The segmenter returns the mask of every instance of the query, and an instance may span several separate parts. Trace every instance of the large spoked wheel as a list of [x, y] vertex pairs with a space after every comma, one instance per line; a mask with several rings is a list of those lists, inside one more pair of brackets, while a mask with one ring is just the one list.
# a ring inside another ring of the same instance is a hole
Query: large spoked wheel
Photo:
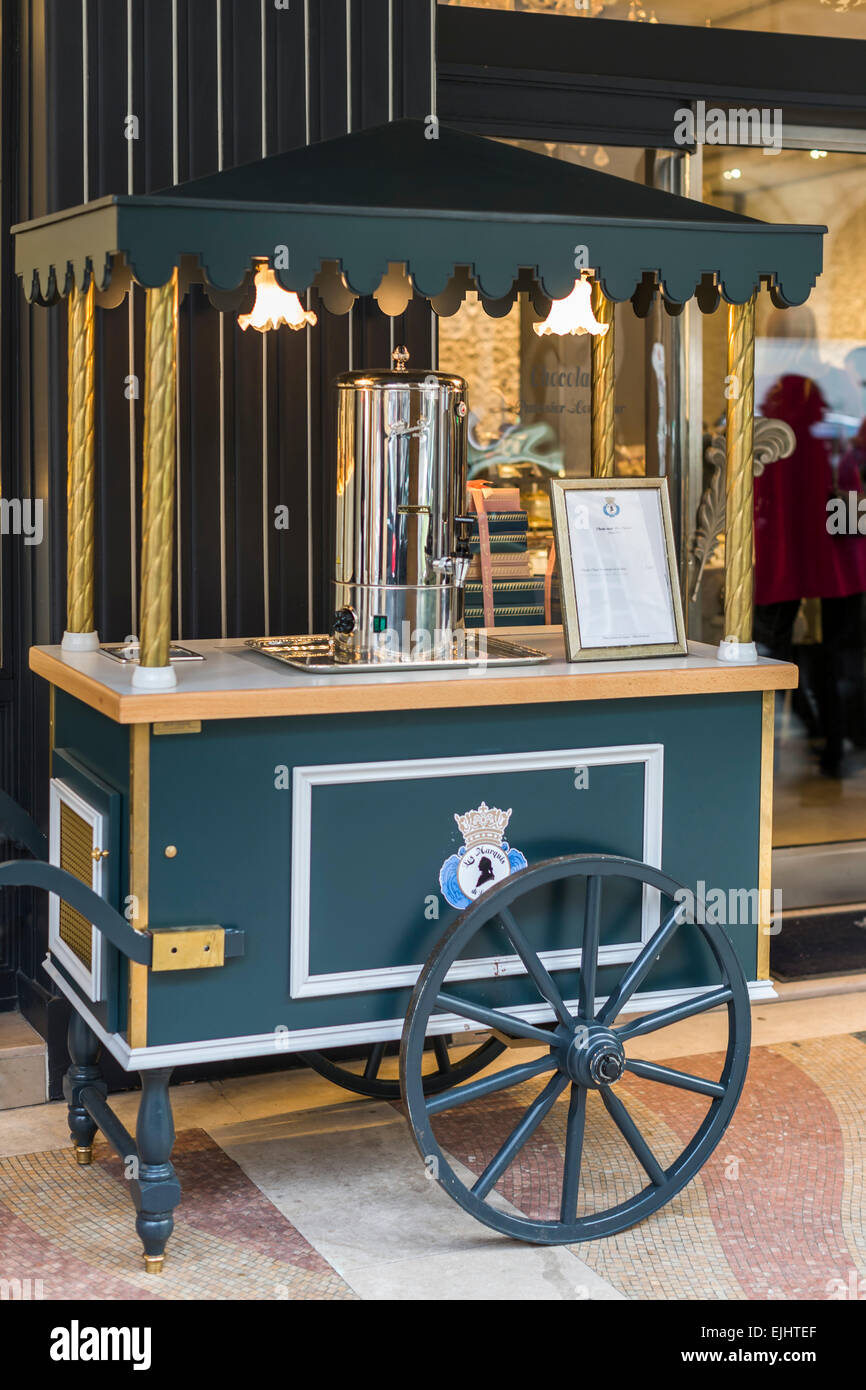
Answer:
[[[401, 1044], [401, 1084], [415, 1142], [431, 1176], [470, 1214], [497, 1231], [534, 1243], [561, 1244], [613, 1235], [639, 1222], [669, 1202], [701, 1168], [723, 1136], [739, 1099], [748, 1067], [750, 1020], [747, 984], [731, 942], [720, 927], [705, 922], [683, 926], [684, 904], [673, 899], [681, 885], [651, 866], [618, 857], [580, 855], [553, 860], [521, 871], [471, 904], [446, 933], [421, 972], [409, 1006]], [[495, 1029], [522, 1049], [511, 1066], [468, 1084], [454, 1085], [433, 1098], [424, 1094], [421, 1071], [424, 1041], [432, 1018], [452, 1014]], [[520, 925], [521, 900], [542, 887], [557, 885], [552, 901], [577, 878], [585, 880], [578, 999], [568, 1004]], [[599, 1009], [596, 1005], [596, 986], [604, 897], [617, 878], [648, 885], [660, 893], [660, 924]], [[719, 1080], [705, 1079], [625, 1053], [628, 1043], [719, 1006], [727, 1007], [727, 1043]], [[702, 934], [717, 969], [720, 983], [689, 999], [638, 1017], [619, 1018], [679, 929]], [[476, 958], [486, 953], [472, 939], [495, 926], [503, 933], [503, 954], [520, 957], [546, 1016], [555, 1018], [553, 1032], [508, 1010], [475, 1001], [473, 991], [489, 999], [496, 981], [484, 980], [445, 986], [446, 974], [460, 955]], [[660, 1159], [622, 1099], [630, 1075], [676, 1090], [677, 1120], [665, 1130], [667, 1153]], [[605, 1171], [594, 1171], [584, 1147], [588, 1102], [592, 1112], [592, 1141], [607, 1147]], [[609, 1141], [622, 1150], [626, 1169], [611, 1178]], [[684, 1132], [693, 1135], [680, 1150]]]
[[[352, 1063], [338, 1062], [320, 1052], [300, 1054], [301, 1059], [320, 1075], [342, 1088], [370, 1098], [394, 1101], [401, 1098], [400, 1078], [381, 1074], [388, 1067], [387, 1044], [380, 1042], [371, 1045], [364, 1058]], [[469, 1051], [441, 1035], [428, 1040], [428, 1048], [424, 1056], [423, 1086], [424, 1094], [429, 1096], [451, 1088], [476, 1075], [496, 1059], [505, 1049], [505, 1044], [491, 1037]]]

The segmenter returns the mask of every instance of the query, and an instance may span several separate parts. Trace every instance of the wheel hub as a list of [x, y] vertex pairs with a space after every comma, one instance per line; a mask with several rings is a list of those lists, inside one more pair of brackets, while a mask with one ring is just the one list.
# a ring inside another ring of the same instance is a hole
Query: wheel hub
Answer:
[[573, 1082], [596, 1089], [612, 1084], [619, 1080], [625, 1069], [625, 1054], [622, 1044], [612, 1030], [595, 1023], [578, 1023], [566, 1045], [563, 1068]]

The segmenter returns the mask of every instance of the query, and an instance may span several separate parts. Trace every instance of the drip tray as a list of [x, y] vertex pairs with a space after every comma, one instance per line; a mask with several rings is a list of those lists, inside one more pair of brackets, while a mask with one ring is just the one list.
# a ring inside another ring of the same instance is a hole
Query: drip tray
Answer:
[[326, 635], [277, 638], [247, 639], [245, 646], [294, 668], [316, 674], [341, 674], [452, 670], [548, 663], [551, 659], [545, 652], [471, 629], [455, 639], [453, 655], [437, 659], [398, 659], [390, 656], [376, 661], [347, 660], [336, 657], [334, 639]]

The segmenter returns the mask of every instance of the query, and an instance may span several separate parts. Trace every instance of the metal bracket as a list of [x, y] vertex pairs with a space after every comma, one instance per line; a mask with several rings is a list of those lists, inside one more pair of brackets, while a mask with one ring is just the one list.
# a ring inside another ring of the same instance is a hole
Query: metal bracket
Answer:
[[243, 932], [218, 926], [209, 927], [152, 929], [151, 933], [153, 940], [151, 968], [154, 972], [186, 970], [222, 967], [227, 958], [243, 955]]

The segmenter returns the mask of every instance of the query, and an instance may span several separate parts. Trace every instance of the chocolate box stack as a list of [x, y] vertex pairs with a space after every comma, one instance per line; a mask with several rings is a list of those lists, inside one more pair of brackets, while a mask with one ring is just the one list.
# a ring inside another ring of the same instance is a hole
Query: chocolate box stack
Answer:
[[[521, 508], [519, 490], [515, 488], [484, 487], [483, 496], [489, 531], [495, 627], [544, 625], [544, 578], [532, 574], [527, 550], [528, 516]], [[465, 588], [465, 623], [467, 627], [484, 627], [484, 609], [480, 534], [476, 517], [470, 541], [473, 556]]]

